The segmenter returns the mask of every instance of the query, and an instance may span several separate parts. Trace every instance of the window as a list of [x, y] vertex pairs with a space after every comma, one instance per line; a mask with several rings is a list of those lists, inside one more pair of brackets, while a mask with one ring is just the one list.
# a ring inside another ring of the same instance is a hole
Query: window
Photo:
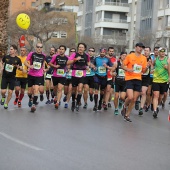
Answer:
[[57, 38], [67, 38], [67, 32], [63, 31], [57, 31], [59, 32], [54, 32], [52, 33], [52, 37]]
[[59, 32], [53, 32], [52, 37], [57, 38], [59, 38]]
[[31, 5], [33, 7], [35, 7], [36, 6], [36, 2], [32, 2]]
[[65, 32], [61, 32], [60, 34], [60, 38], [67, 38], [67, 33]]

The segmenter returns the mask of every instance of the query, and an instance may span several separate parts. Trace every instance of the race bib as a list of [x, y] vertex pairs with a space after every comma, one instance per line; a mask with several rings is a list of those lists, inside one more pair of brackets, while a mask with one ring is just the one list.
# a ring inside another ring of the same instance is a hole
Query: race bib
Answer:
[[13, 70], [14, 66], [9, 64], [6, 64], [5, 69], [7, 72], [13, 72]]
[[107, 82], [108, 81], [112, 80], [112, 78], [107, 78]]
[[106, 73], [106, 68], [103, 66], [102, 66], [98, 67], [98, 69], [99, 73], [104, 74], [102, 73]]
[[133, 71], [134, 69], [134, 73], [141, 73], [142, 69], [142, 66], [140, 65], [134, 64]]
[[51, 74], [46, 74], [46, 78], [50, 78], [50, 80], [52, 75]]
[[68, 74], [67, 75], [71, 77], [72, 75], [72, 70], [69, 70]]
[[90, 67], [87, 71], [86, 69], [86, 74], [89, 75], [91, 74], [91, 70]]
[[125, 75], [125, 71], [123, 69], [119, 69], [118, 74], [118, 76], [124, 77]]
[[149, 73], [149, 69], [146, 69], [148, 70], [144, 73], [142, 74], [144, 75], [148, 75]]
[[83, 70], [76, 70], [75, 73], [75, 77], [83, 77]]
[[57, 69], [57, 75], [62, 76], [66, 73], [65, 72], [64, 69]]
[[39, 62], [33, 62], [34, 69], [38, 69], [37, 70], [41, 69], [41, 63]]

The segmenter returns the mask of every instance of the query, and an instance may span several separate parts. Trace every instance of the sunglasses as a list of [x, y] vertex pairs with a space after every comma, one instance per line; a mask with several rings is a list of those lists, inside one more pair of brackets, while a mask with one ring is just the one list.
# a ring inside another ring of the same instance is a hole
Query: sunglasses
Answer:
[[69, 51], [72, 52], [76, 52], [74, 51]]
[[35, 46], [38, 48], [43, 48], [43, 46]]
[[87, 50], [90, 52], [94, 52], [94, 50]]
[[158, 52], [165, 52], [165, 50], [161, 50]]

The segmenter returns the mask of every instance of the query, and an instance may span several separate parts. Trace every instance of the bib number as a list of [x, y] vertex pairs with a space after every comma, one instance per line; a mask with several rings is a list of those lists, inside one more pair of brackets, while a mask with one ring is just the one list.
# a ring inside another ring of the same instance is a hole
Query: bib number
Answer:
[[142, 69], [142, 66], [140, 65], [135, 64], [133, 68], [135, 74], [136, 73], [141, 73]]
[[75, 77], [83, 77], [83, 70], [76, 70], [75, 73]]
[[7, 72], [13, 72], [13, 70], [14, 66], [9, 64], [6, 64], [5, 69]]
[[87, 71], [86, 69], [86, 74], [89, 75], [91, 74], [91, 70], [90, 67]]
[[125, 76], [125, 71], [123, 69], [119, 69], [118, 74], [118, 76], [123, 77]]
[[99, 69], [98, 70], [100, 74], [106, 73], [106, 68], [102, 66], [101, 66], [97, 68]]
[[39, 62], [33, 62], [34, 69], [38, 70], [41, 69], [41, 63]]
[[46, 74], [46, 78], [50, 78], [50, 80], [52, 75], [51, 74]]
[[57, 75], [62, 76], [66, 73], [65, 72], [64, 69], [57, 69]]

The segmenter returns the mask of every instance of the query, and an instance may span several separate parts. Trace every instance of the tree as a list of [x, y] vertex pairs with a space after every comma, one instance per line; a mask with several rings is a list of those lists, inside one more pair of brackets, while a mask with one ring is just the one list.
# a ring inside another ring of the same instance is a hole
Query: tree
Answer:
[[0, 49], [1, 53], [0, 58], [2, 54], [3, 56], [4, 54], [7, 49], [7, 34], [6, 30], [7, 28], [8, 12], [9, 0], [0, 0], [0, 5], [1, 3], [0, 8]]
[[[55, 32], [59, 31], [63, 31], [67, 32], [70, 28], [70, 24], [68, 20], [63, 14], [64, 13], [53, 11], [49, 12], [43, 11], [39, 11], [34, 9], [30, 9], [26, 11], [21, 11], [11, 16], [8, 22], [8, 34], [10, 37], [11, 43], [18, 43], [18, 41], [21, 35], [25, 35], [26, 39], [28, 44], [27, 43], [28, 48], [30, 51], [34, 48], [35, 42], [40, 42], [44, 44], [46, 44], [53, 36]], [[30, 16], [31, 23], [30, 28], [29, 26], [28, 30], [23, 30], [18, 27], [16, 23], [16, 18], [19, 13], [25, 13]]]

